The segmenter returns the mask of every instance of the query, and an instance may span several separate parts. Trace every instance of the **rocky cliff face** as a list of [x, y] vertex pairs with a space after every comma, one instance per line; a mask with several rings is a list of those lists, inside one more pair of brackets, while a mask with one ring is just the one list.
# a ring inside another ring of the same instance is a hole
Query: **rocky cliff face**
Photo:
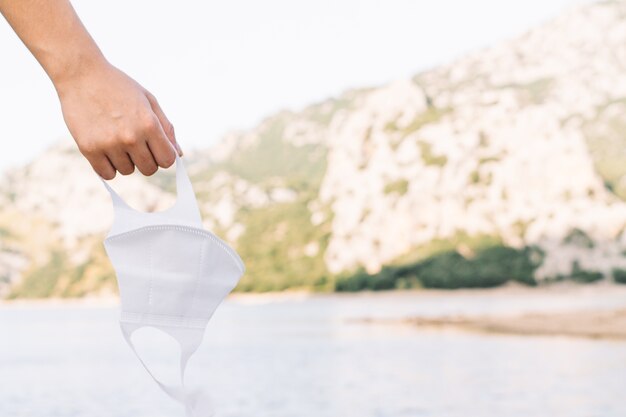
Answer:
[[[619, 124], [624, 118], [626, 47], [626, 25], [624, 3], [606, 3], [577, 10], [518, 38], [407, 80], [371, 92], [358, 101], [350, 111], [337, 116], [331, 125], [328, 143], [328, 169], [321, 186], [320, 201], [331, 203], [334, 216], [331, 238], [324, 259], [333, 273], [362, 264], [372, 271], [415, 247], [436, 239], [449, 239], [459, 233], [497, 235], [508, 245], [538, 244], [547, 254], [536, 278], [570, 273], [575, 261], [583, 268], [604, 271], [622, 263], [625, 206], [607, 188], [601, 174], [605, 174], [607, 185], [623, 196], [624, 131]], [[568, 236], [583, 231], [595, 244], [580, 249]]]
[[[626, 202], [626, 72], [626, 2], [607, 2], [576, 9], [520, 37], [459, 59], [455, 62], [379, 88], [356, 90], [296, 112], [284, 112], [270, 117], [252, 131], [232, 133], [217, 146], [186, 158], [207, 226], [234, 244], [248, 264], [248, 273], [240, 285], [240, 290], [264, 290], [303, 286], [332, 289], [334, 277], [362, 267], [374, 274], [385, 265], [417, 261], [434, 253], [433, 246], [455, 250], [466, 257], [473, 257], [473, 242], [484, 240], [511, 248], [537, 248], [542, 256], [532, 276], [538, 281], [587, 272], [609, 276], [614, 269], [626, 269]], [[0, 286], [17, 296], [73, 296], [114, 290], [113, 278], [99, 242], [111, 220], [109, 198], [82, 158], [69, 145], [52, 149], [27, 166], [6, 175], [1, 186], [0, 231], [3, 237], [0, 249]], [[173, 202], [171, 177], [163, 176], [149, 180], [136, 176], [116, 180], [116, 185], [137, 209], [158, 210]]]

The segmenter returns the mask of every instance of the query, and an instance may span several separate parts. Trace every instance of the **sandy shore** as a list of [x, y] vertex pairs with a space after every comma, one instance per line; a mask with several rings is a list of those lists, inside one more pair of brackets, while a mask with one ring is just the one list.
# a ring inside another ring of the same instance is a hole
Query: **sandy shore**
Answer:
[[491, 333], [525, 335], [556, 336], [565, 336], [601, 339], [626, 339], [626, 309], [611, 311], [586, 311], [559, 313], [535, 313], [509, 317], [480, 316], [476, 317], [447, 317], [425, 318], [420, 317], [405, 319], [405, 323], [426, 328], [455, 328], [464, 330]]
[[[451, 305], [455, 305], [460, 301], [472, 300], [489, 305], [496, 300], [505, 300], [505, 303], [511, 302], [511, 308], [483, 314], [466, 311], [453, 314], [416, 315], [399, 319], [384, 319], [368, 318], [362, 321], [374, 323], [407, 324], [425, 329], [451, 329], [486, 333], [537, 336], [563, 336], [596, 339], [613, 339], [626, 340], [626, 286], [603, 283], [584, 285], [567, 283], [537, 288], [532, 288], [513, 285], [490, 289], [450, 291], [444, 292], [437, 290], [413, 295], [416, 303], [429, 297], [439, 299]], [[612, 298], [624, 301], [607, 303]]]

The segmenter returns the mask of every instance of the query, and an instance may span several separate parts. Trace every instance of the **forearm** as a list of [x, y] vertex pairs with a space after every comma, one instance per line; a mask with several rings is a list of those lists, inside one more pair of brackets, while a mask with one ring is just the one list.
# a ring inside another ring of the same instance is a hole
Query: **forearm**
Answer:
[[105, 179], [114, 178], [116, 170], [125, 175], [133, 173], [136, 165], [144, 175], [151, 175], [160, 167], [167, 168], [174, 163], [175, 153], [173, 145], [182, 157], [182, 152], [177, 144], [173, 128], [154, 96], [130, 77], [108, 63], [75, 12], [69, 0], [0, 0], [0, 12], [46, 71], [56, 88], [61, 104], [64, 119], [81, 152], [89, 161], [96, 172]]
[[0, 13], [5, 17], [16, 33], [42, 66], [57, 88], [68, 80], [77, 77], [107, 62], [98, 47], [81, 22], [74, 10], [69, 0], [0, 0]]

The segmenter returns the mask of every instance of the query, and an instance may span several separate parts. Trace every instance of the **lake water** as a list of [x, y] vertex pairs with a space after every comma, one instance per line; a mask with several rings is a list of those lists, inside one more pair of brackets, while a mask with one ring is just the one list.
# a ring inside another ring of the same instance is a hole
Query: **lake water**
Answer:
[[[608, 291], [601, 298], [595, 292], [518, 294], [465, 292], [446, 294], [389, 293], [348, 296], [322, 296], [268, 301], [244, 298], [227, 301], [217, 312], [208, 329], [203, 345], [190, 364], [189, 382], [209, 388], [219, 417], [626, 417], [626, 342], [553, 337], [528, 337], [485, 335], [456, 331], [421, 330], [405, 325], [368, 324], [350, 319], [366, 317], [403, 317], [409, 315], [512, 313], [527, 310], [606, 308], [626, 305], [626, 291]], [[158, 389], [123, 341], [117, 322], [116, 307], [53, 306], [0, 306], [0, 417], [155, 417], [184, 416], [183, 410]], [[138, 335], [140, 348], [163, 378], [174, 381], [176, 357], [175, 343], [153, 330]]]

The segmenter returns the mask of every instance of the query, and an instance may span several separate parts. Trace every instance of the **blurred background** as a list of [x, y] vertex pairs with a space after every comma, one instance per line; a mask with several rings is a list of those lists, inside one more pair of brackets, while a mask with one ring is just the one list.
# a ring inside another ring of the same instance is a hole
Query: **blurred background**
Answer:
[[[219, 416], [292, 417], [495, 417], [510, 416], [619, 417], [626, 415], [622, 389], [626, 382], [626, 64], [626, 1], [432, 1], [393, 0], [184, 2], [76, 0], [75, 8], [109, 59], [154, 93], [175, 125], [206, 226], [229, 242], [246, 262], [247, 271], [234, 293], [214, 315], [199, 353], [191, 360], [189, 383], [209, 387]], [[68, 135], [51, 83], [4, 21], [0, 23], [0, 106], [4, 152], [0, 152], [0, 406], [2, 416], [178, 416], [183, 412], [158, 390], [126, 346], [117, 326], [117, 284], [101, 241], [113, 221], [109, 196]], [[176, 200], [172, 168], [147, 179], [139, 174], [115, 179], [113, 185], [133, 207], [146, 211], [163, 210]], [[160, 376], [175, 381], [177, 353], [175, 342], [146, 328], [138, 336], [139, 347]]]

